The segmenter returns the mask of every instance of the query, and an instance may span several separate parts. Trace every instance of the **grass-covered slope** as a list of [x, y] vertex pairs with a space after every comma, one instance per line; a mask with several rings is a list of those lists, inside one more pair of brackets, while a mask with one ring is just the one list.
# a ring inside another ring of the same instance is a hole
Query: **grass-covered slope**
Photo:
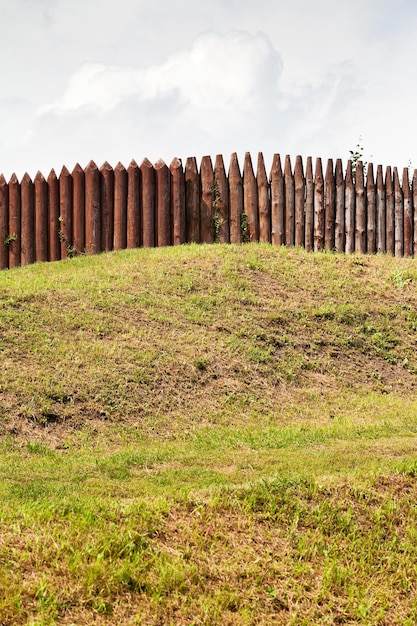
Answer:
[[0, 623], [8, 624], [410, 624], [417, 623], [415, 588], [417, 516], [415, 511], [417, 460], [415, 437], [417, 430], [417, 267], [414, 260], [318, 254], [259, 245], [231, 246], [213, 245], [130, 251], [73, 259], [56, 264], [35, 265], [0, 273]]

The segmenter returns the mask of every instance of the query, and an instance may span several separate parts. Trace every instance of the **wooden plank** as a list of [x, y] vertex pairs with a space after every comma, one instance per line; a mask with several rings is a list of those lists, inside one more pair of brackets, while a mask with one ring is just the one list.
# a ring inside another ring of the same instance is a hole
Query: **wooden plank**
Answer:
[[356, 205], [355, 228], [355, 247], [356, 251], [362, 254], [366, 254], [366, 205], [365, 192], [364, 169], [362, 160], [357, 162], [355, 176], [355, 197]]
[[156, 204], [157, 226], [156, 230], [157, 240], [157, 246], [170, 246], [172, 242], [171, 237], [171, 174], [169, 168], [163, 160], [159, 159], [154, 166], [156, 175], [156, 193], [157, 199]]
[[100, 168], [100, 206], [101, 210], [100, 221], [100, 225], [101, 231], [100, 235], [102, 251], [110, 251], [113, 249], [114, 241], [114, 222], [115, 218], [114, 213], [114, 173], [113, 169], [109, 163], [105, 161]]
[[34, 222], [34, 185], [28, 173], [25, 173], [21, 182], [21, 264], [24, 265], [34, 263], [35, 259]]
[[60, 213], [59, 192], [59, 181], [54, 169], [52, 169], [47, 179], [48, 189], [48, 256], [50, 261], [56, 261], [61, 259], [61, 246], [59, 238], [60, 225], [59, 218]]
[[44, 176], [38, 171], [34, 180], [34, 193], [35, 197], [34, 201], [35, 217], [34, 215], [35, 229], [35, 260], [38, 262], [44, 262], [48, 261], [48, 187]]
[[240, 244], [242, 241], [242, 226], [243, 204], [243, 181], [238, 161], [237, 153], [233, 153], [230, 160], [228, 177], [229, 185], [230, 220], [230, 242], [233, 244]]
[[412, 184], [412, 188], [413, 206], [414, 210], [413, 221], [413, 254], [416, 258], [417, 254], [417, 169], [415, 169], [413, 173]]
[[400, 183], [397, 167], [394, 167], [393, 172], [394, 196], [394, 211], [395, 215], [394, 224], [394, 237], [395, 235], [394, 252], [395, 256], [404, 256], [404, 203], [403, 194]]
[[339, 253], [343, 253], [345, 249], [345, 187], [343, 171], [342, 160], [338, 158], [335, 165], [336, 207], [335, 224], [335, 250]]
[[305, 248], [308, 252], [314, 250], [314, 182], [312, 158], [310, 155], [306, 162], [306, 207], [305, 240]]
[[285, 242], [285, 198], [284, 179], [281, 165], [280, 154], [274, 154], [270, 175], [271, 201], [271, 241], [273, 245], [283, 245]]
[[335, 224], [336, 202], [336, 193], [335, 176], [333, 170], [333, 159], [328, 159], [326, 168], [325, 181], [325, 225], [324, 248], [330, 251], [335, 249]]
[[374, 178], [373, 164], [369, 163], [367, 167], [366, 188], [366, 203], [367, 225], [366, 232], [367, 230], [367, 236], [366, 249], [369, 254], [375, 254], [377, 251], [377, 224], [376, 201], [376, 186]]
[[284, 172], [285, 200], [285, 241], [288, 246], [294, 246], [295, 242], [295, 185], [290, 156], [286, 155], [285, 159]]
[[271, 241], [271, 228], [269, 186], [263, 155], [260, 151], [258, 154], [256, 179], [257, 183], [257, 191], [259, 214], [259, 242], [270, 243]]
[[81, 165], [77, 163], [72, 171], [73, 191], [73, 244], [74, 252], [79, 254], [85, 252], [85, 175]]
[[383, 170], [382, 165], [378, 165], [377, 170], [376, 186], [377, 190], [376, 201], [377, 225], [377, 253], [386, 253], [386, 201], [385, 186], [383, 178]]
[[9, 188], [3, 173], [0, 176], [0, 270], [7, 269], [9, 265]]
[[324, 213], [325, 209], [324, 200], [324, 182], [321, 158], [317, 158], [316, 162], [314, 182], [314, 251], [322, 251], [324, 247]]
[[346, 231], [345, 242], [345, 250], [347, 254], [353, 253], [355, 250], [355, 191], [353, 179], [352, 160], [348, 160], [345, 179], [345, 227]]
[[190, 243], [194, 242], [198, 243], [201, 242], [200, 231], [200, 175], [198, 169], [196, 157], [190, 157], [186, 159], [185, 172], [185, 203], [186, 237], [186, 241]]
[[60, 224], [59, 233], [61, 245], [61, 258], [63, 259], [68, 257], [68, 253], [73, 244], [72, 231], [72, 215], [73, 193], [72, 177], [68, 169], [64, 166], [61, 171], [59, 179], [60, 205]]
[[101, 179], [100, 172], [94, 161], [90, 161], [85, 170], [86, 203], [85, 208], [85, 223], [86, 245], [86, 252], [90, 254], [101, 252], [101, 193], [100, 195]]
[[132, 160], [129, 165], [127, 170], [128, 186], [127, 211], [127, 248], [136, 248], [140, 247], [142, 243], [141, 236], [141, 194], [141, 172], [138, 165], [135, 160]]
[[229, 187], [222, 155], [217, 155], [215, 161], [214, 173], [215, 175], [215, 199], [216, 217], [217, 223], [216, 227], [217, 231], [217, 238], [219, 243], [230, 243], [229, 214], [230, 207], [229, 198]]
[[155, 171], [151, 162], [146, 157], [142, 162], [140, 167], [142, 183], [142, 241], [144, 247], [155, 247], [155, 219], [156, 197]]
[[185, 203], [185, 178], [181, 160], [175, 157], [170, 164], [171, 180], [171, 202], [172, 212], [171, 217], [173, 224], [173, 245], [179, 245], [185, 243], [186, 239]]
[[18, 180], [16, 174], [13, 174], [9, 182], [9, 267], [12, 268], [19, 266], [21, 263], [21, 188]]
[[121, 250], [127, 248], [127, 200], [128, 190], [127, 171], [119, 161], [114, 170], [114, 229], [113, 250]]
[[300, 247], [304, 247], [305, 243], [305, 190], [306, 186], [305, 181], [302, 158], [300, 155], [297, 154], [294, 169], [295, 204], [295, 246]]
[[203, 156], [201, 161], [200, 170], [200, 181], [201, 185], [200, 192], [200, 226], [201, 242], [210, 244], [214, 242], [214, 208], [213, 204], [214, 200], [214, 173], [212, 163], [210, 156]]
[[404, 205], [403, 209], [404, 211], [403, 215], [404, 223], [404, 256], [408, 257], [413, 255], [413, 217], [412, 213], [413, 209], [412, 198], [412, 191], [409, 178], [409, 173], [408, 168], [403, 168], [402, 185], [403, 201]]
[[385, 178], [386, 200], [386, 249], [387, 253], [394, 254], [395, 250], [395, 204], [393, 180], [392, 171], [391, 166], [387, 166]]
[[259, 241], [259, 218], [258, 205], [257, 186], [251, 159], [250, 153], [246, 151], [244, 160], [243, 179], [244, 211], [244, 215], [246, 216], [247, 230], [247, 241], [252, 242]]

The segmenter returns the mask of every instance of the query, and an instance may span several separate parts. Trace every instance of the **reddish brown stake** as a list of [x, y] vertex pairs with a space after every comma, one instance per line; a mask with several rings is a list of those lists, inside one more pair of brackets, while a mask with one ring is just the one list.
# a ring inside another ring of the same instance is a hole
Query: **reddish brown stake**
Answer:
[[169, 168], [161, 158], [155, 165], [156, 179], [157, 211], [156, 209], [157, 219], [157, 246], [167, 246], [171, 245], [171, 214], [170, 210], [171, 194], [171, 176]]
[[119, 162], [116, 167], [114, 173], [114, 238], [113, 249], [118, 250], [125, 249], [127, 245], [127, 172], [124, 166]]
[[35, 205], [35, 258], [37, 262], [44, 262], [48, 260], [48, 189], [46, 181], [42, 174], [38, 172], [34, 181]]
[[353, 253], [355, 250], [355, 189], [353, 180], [352, 161], [348, 160], [345, 181], [345, 239], [346, 253]]
[[19, 266], [21, 263], [21, 188], [17, 178], [16, 174], [13, 174], [9, 182], [9, 233], [8, 237], [9, 253], [9, 267], [12, 268]]
[[284, 171], [285, 193], [285, 236], [286, 244], [290, 246], [294, 246], [295, 240], [295, 190], [294, 179], [292, 171], [290, 156], [286, 154]]
[[395, 256], [403, 256], [404, 252], [404, 202], [398, 174], [398, 170], [395, 166], [393, 171], [394, 193], [394, 210], [395, 214], [394, 227], [394, 236], [395, 240], [394, 247], [394, 252]]
[[217, 233], [216, 233], [219, 243], [230, 243], [229, 220], [229, 188], [222, 155], [217, 155], [215, 162], [215, 209], [216, 213], [215, 218], [217, 221]]
[[412, 202], [412, 191], [409, 179], [409, 175], [408, 168], [404, 168], [403, 171], [402, 184], [402, 188], [404, 207], [404, 222], [403, 226], [404, 240], [404, 256], [411, 256], [413, 253], [413, 220], [412, 211], [413, 207]]
[[367, 240], [366, 249], [369, 254], [375, 254], [377, 250], [377, 219], [376, 208], [377, 204], [376, 199], [376, 187], [374, 179], [373, 164], [369, 163], [367, 169], [366, 192], [366, 202], [367, 224], [366, 228], [367, 236]]
[[3, 175], [0, 175], [0, 270], [8, 268], [9, 264], [9, 194], [8, 185]]
[[240, 244], [242, 241], [242, 226], [243, 204], [243, 181], [238, 161], [237, 154], [233, 153], [230, 160], [228, 177], [229, 183], [230, 220], [230, 242], [233, 244]]
[[259, 241], [259, 222], [258, 203], [257, 186], [251, 159], [250, 153], [246, 151], [244, 163], [243, 183], [244, 199], [244, 214], [246, 215], [247, 225], [247, 240], [250, 242], [254, 242]]
[[335, 246], [335, 224], [336, 202], [336, 190], [335, 179], [333, 171], [333, 159], [328, 159], [326, 168], [325, 181], [325, 223], [324, 246], [326, 250], [334, 250]]
[[114, 240], [114, 171], [107, 161], [100, 167], [100, 200], [101, 216], [100, 220], [101, 236], [101, 249], [104, 251], [109, 251], [113, 250]]
[[344, 252], [345, 246], [345, 209], [344, 205], [345, 197], [345, 187], [343, 173], [342, 161], [340, 158], [336, 160], [335, 173], [336, 195], [336, 204], [335, 227], [335, 248], [336, 252], [340, 253]]
[[155, 171], [150, 161], [146, 157], [140, 166], [142, 182], [142, 241], [144, 247], [155, 247], [155, 219], [156, 197], [155, 175]]
[[355, 181], [356, 210], [355, 233], [355, 250], [361, 253], [366, 253], [366, 203], [365, 196], [364, 173], [363, 163], [359, 161], [356, 166]]
[[135, 160], [132, 160], [127, 170], [128, 186], [127, 211], [127, 248], [136, 248], [140, 247], [142, 243], [141, 234], [142, 229], [141, 224], [141, 199], [142, 195], [141, 182], [141, 172], [138, 165]]
[[74, 252], [79, 253], [84, 253], [85, 249], [85, 176], [84, 171], [78, 162], [72, 171], [73, 189], [73, 244]]
[[34, 185], [29, 175], [26, 172], [21, 182], [21, 264], [25, 265], [33, 263], [35, 260], [34, 223]]
[[382, 165], [378, 165], [377, 170], [376, 189], [377, 187], [376, 203], [377, 225], [377, 253], [386, 253], [386, 202], [385, 187], [383, 177], [383, 170]]
[[303, 169], [302, 157], [300, 155], [296, 157], [296, 159], [294, 170], [295, 201], [295, 245], [299, 247], [304, 246], [305, 242], [305, 179]]
[[202, 159], [200, 169], [201, 194], [200, 203], [200, 225], [201, 241], [204, 243], [214, 243], [214, 237], [214, 173], [212, 163], [210, 156], [204, 156]]
[[260, 151], [258, 155], [256, 181], [257, 179], [257, 191], [259, 211], [259, 238], [260, 242], [269, 243], [271, 242], [271, 218], [270, 220], [271, 210], [269, 192], [269, 187], [263, 155]]
[[201, 241], [200, 234], [200, 176], [198, 170], [196, 157], [191, 157], [186, 159], [185, 174], [185, 197], [186, 241], [189, 243], [194, 242], [198, 243]]
[[413, 232], [413, 255], [417, 257], [417, 169], [415, 169], [413, 174], [412, 185], [413, 209], [414, 209]]
[[308, 156], [306, 163], [306, 205], [305, 212], [306, 210], [305, 223], [305, 249], [311, 252], [314, 248], [314, 181], [313, 172], [312, 157]]
[[179, 245], [185, 243], [186, 230], [185, 219], [185, 178], [181, 160], [175, 157], [170, 164], [171, 182], [171, 203], [172, 211], [171, 218], [173, 225], [173, 241], [174, 245]]
[[316, 162], [314, 184], [314, 250], [319, 251], [323, 250], [324, 244], [324, 213], [325, 209], [324, 200], [324, 183], [322, 167], [322, 162], [320, 158], [316, 158]]
[[52, 169], [47, 179], [48, 189], [48, 233], [49, 255], [49, 261], [56, 261], [61, 259], [61, 246], [59, 237], [60, 227], [59, 217], [60, 213], [59, 194], [59, 181], [54, 170]]
[[91, 160], [85, 170], [86, 199], [85, 220], [86, 244], [86, 253], [97, 253], [101, 251], [101, 215], [100, 192], [100, 180], [101, 182], [100, 172], [96, 164]]
[[386, 193], [386, 249], [387, 253], [394, 254], [395, 250], [395, 202], [393, 181], [391, 168], [389, 165], [386, 169], [385, 185]]
[[60, 223], [59, 234], [61, 245], [61, 259], [68, 257], [68, 253], [71, 248], [73, 243], [72, 234], [72, 218], [73, 192], [72, 177], [68, 169], [64, 166], [61, 171], [59, 179], [60, 201], [60, 215], [59, 219]]

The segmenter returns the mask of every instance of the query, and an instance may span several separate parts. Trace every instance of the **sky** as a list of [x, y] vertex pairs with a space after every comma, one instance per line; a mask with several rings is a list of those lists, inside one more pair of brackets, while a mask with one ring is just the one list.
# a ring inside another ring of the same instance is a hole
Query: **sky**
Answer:
[[33, 178], [39, 170], [46, 176], [53, 167], [58, 174], [64, 165], [71, 170], [78, 163], [84, 168], [91, 159], [100, 167], [107, 160], [113, 167], [120, 161], [127, 167], [133, 158], [140, 164], [145, 157], [154, 162], [161, 158], [169, 165], [174, 157], [181, 158], [223, 155], [227, 169], [232, 153], [237, 152], [241, 165], [247, 150], [254, 160], [261, 151], [269, 168], [274, 153], [289, 154], [294, 162], [296, 155], [346, 160], [358, 144], [363, 148], [363, 160], [384, 165], [417, 167], [417, 141], [416, 124], [417, 4], [416, 0], [177, 0], [0, 0], [1, 51], [0, 106], [0, 172], [8, 178], [15, 172], [20, 180], [26, 171]]

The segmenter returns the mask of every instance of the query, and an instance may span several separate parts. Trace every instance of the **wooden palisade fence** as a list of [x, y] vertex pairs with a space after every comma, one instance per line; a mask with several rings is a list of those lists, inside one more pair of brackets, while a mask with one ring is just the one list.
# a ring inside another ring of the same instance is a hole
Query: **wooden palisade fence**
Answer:
[[169, 168], [161, 159], [154, 165], [146, 158], [140, 166], [133, 160], [127, 169], [120, 163], [113, 169], [106, 161], [100, 169], [91, 161], [84, 170], [77, 164], [71, 173], [65, 166], [58, 177], [53, 169], [46, 180], [39, 171], [33, 182], [27, 173], [19, 183], [15, 173], [8, 182], [0, 175], [0, 270], [39, 261], [54, 261], [78, 254], [133, 248], [176, 245], [189, 242], [214, 243], [268, 242], [275, 245], [302, 246], [308, 251], [331, 250], [348, 253], [388, 253], [398, 256], [414, 256], [417, 252], [417, 169], [410, 181], [408, 169], [404, 168], [401, 178], [396, 168], [378, 166], [375, 172], [372, 164], [368, 164], [366, 174], [363, 164], [349, 162], [344, 170], [341, 159], [328, 160], [325, 170], [319, 157], [314, 163], [309, 156], [304, 166], [301, 156], [297, 156], [293, 167], [289, 155], [282, 162], [279, 154], [274, 155], [269, 176], [266, 171], [263, 155], [259, 153], [255, 172], [250, 153], [246, 153], [242, 172], [234, 152], [227, 175], [222, 155], [217, 155], [214, 164], [209, 156], [202, 157], [199, 169], [195, 157], [187, 158], [184, 169], [181, 161], [175, 157]]

